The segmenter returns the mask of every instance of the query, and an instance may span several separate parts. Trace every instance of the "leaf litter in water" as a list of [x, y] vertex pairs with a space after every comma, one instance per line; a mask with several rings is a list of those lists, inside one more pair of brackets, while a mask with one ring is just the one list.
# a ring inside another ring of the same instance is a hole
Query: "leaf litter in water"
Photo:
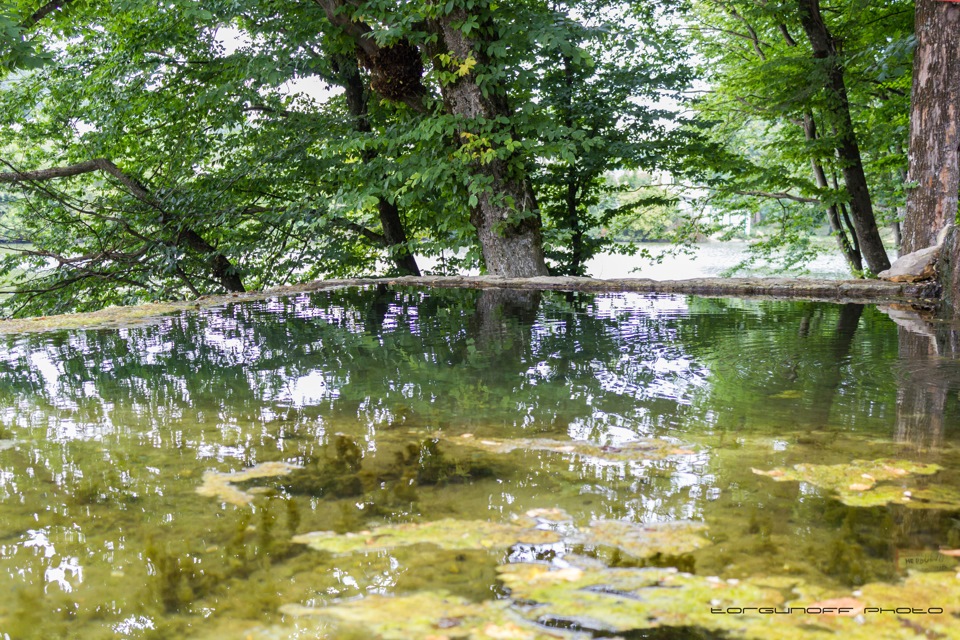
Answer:
[[252, 492], [244, 491], [235, 486], [234, 483], [260, 478], [284, 476], [301, 467], [293, 464], [282, 462], [266, 462], [237, 472], [220, 472], [209, 470], [204, 472], [202, 484], [195, 490], [199, 495], [218, 498], [225, 502], [239, 506], [249, 505], [255, 497]]
[[960, 504], [960, 494], [947, 488], [909, 489], [898, 486], [884, 485], [878, 486], [879, 483], [903, 479], [913, 475], [932, 475], [942, 469], [939, 465], [892, 459], [880, 459], [875, 461], [855, 460], [848, 464], [827, 465], [797, 464], [791, 469], [776, 468], [768, 471], [753, 468], [753, 473], [771, 478], [776, 481], [802, 481], [827, 490], [835, 491], [839, 500], [849, 506], [868, 507], [896, 503], [918, 508], [957, 508]]
[[607, 461], [616, 462], [651, 460], [660, 460], [672, 455], [693, 455], [694, 451], [663, 440], [647, 439], [625, 443], [618, 445], [599, 445], [583, 441], [565, 441], [537, 438], [502, 439], [478, 438], [466, 435], [451, 440], [458, 444], [479, 449], [489, 452], [505, 454], [517, 450], [532, 450], [571, 454]]
[[281, 606], [281, 614], [297, 618], [312, 616], [334, 621], [349, 628], [365, 630], [384, 640], [409, 640], [415, 638], [426, 640], [451, 640], [455, 639], [486, 640], [586, 640], [591, 637], [587, 634], [544, 628], [526, 620], [512, 611], [508, 600], [494, 600], [474, 603], [459, 597], [441, 593], [422, 592], [407, 596], [382, 596], [376, 595], [319, 608], [290, 605]]

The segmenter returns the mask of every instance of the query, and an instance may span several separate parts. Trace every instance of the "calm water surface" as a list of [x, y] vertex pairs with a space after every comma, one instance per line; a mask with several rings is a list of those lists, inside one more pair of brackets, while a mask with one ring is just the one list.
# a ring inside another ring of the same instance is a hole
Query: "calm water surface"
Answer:
[[[0, 357], [0, 638], [686, 638], [955, 637], [960, 586], [952, 550], [960, 548], [960, 455], [957, 423], [960, 383], [957, 333], [941, 327], [910, 333], [874, 307], [667, 296], [351, 289], [267, 300], [166, 317], [146, 326], [5, 337]], [[943, 607], [943, 615], [768, 616], [711, 615], [710, 607], [809, 606], [838, 598], [868, 606]]]

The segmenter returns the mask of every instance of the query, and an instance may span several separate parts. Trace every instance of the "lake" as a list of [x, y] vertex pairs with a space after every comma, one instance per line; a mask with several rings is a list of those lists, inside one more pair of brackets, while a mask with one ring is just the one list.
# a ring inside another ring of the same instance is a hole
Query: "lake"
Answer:
[[597, 295], [503, 291], [423, 290], [371, 287], [318, 292], [166, 316], [146, 325], [1, 337], [0, 358], [0, 610], [0, 638], [384, 638], [677, 638], [960, 638], [960, 433], [960, 339], [948, 326], [913, 334], [874, 306], [629, 294]]
[[[597, 278], [644, 278], [663, 280], [719, 277], [749, 257], [749, 244], [742, 241], [706, 242], [693, 245], [683, 251], [675, 251], [673, 245], [665, 243], [636, 243], [637, 249], [649, 253], [649, 257], [602, 253], [587, 262], [586, 269], [589, 276]], [[828, 279], [848, 279], [852, 277], [849, 268], [839, 252], [832, 248], [804, 266], [805, 270], [804, 277]], [[784, 276], [782, 272], [769, 269], [770, 265], [761, 264], [736, 273], [737, 276], [770, 275]], [[441, 258], [417, 256], [417, 263], [425, 273], [437, 269], [441, 262]], [[889, 253], [892, 261], [896, 256], [896, 252], [890, 248]], [[463, 274], [479, 275], [478, 269]], [[385, 263], [380, 267], [387, 269], [391, 266]], [[465, 253], [459, 253], [458, 257], [464, 257]]]

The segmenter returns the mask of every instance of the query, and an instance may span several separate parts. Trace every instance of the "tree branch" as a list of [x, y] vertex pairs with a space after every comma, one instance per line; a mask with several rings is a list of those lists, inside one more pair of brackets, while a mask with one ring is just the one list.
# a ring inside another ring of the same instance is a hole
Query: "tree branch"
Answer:
[[[159, 212], [162, 218], [166, 216], [161, 204], [147, 189], [142, 183], [124, 172], [111, 161], [105, 158], [98, 158], [67, 166], [26, 172], [14, 171], [0, 173], [0, 184], [11, 183], [39, 182], [90, 173], [96, 171], [102, 171], [114, 177], [125, 187], [131, 195]], [[208, 257], [213, 275], [226, 290], [233, 292], [243, 292], [245, 289], [236, 269], [228, 259], [192, 228], [187, 227], [180, 229], [177, 239], [178, 245], [182, 242], [192, 249]], [[3, 162], [9, 167], [9, 163]]]
[[820, 199], [793, 195], [788, 193], [782, 192], [745, 191], [735, 191], [734, 193], [741, 195], [753, 196], [771, 198], [779, 200], [785, 199], [801, 203], [817, 204], [821, 204]]
[[51, 13], [73, 2], [73, 0], [50, 0], [36, 11], [19, 24], [21, 29], [26, 30], [31, 28]]

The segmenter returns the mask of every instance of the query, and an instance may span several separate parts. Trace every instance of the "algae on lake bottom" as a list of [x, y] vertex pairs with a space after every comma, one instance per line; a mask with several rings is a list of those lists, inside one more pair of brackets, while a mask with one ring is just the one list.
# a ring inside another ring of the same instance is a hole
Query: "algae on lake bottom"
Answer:
[[960, 508], [960, 493], [948, 488], [935, 489], [911, 488], [899, 485], [877, 484], [906, 478], [913, 475], [932, 475], [943, 469], [938, 465], [891, 459], [880, 459], [872, 461], [855, 460], [848, 464], [827, 465], [797, 464], [791, 469], [774, 468], [768, 472], [754, 468], [753, 472], [758, 475], [769, 477], [778, 482], [800, 481], [835, 492], [840, 501], [850, 506], [868, 507], [894, 503], [917, 508]]

